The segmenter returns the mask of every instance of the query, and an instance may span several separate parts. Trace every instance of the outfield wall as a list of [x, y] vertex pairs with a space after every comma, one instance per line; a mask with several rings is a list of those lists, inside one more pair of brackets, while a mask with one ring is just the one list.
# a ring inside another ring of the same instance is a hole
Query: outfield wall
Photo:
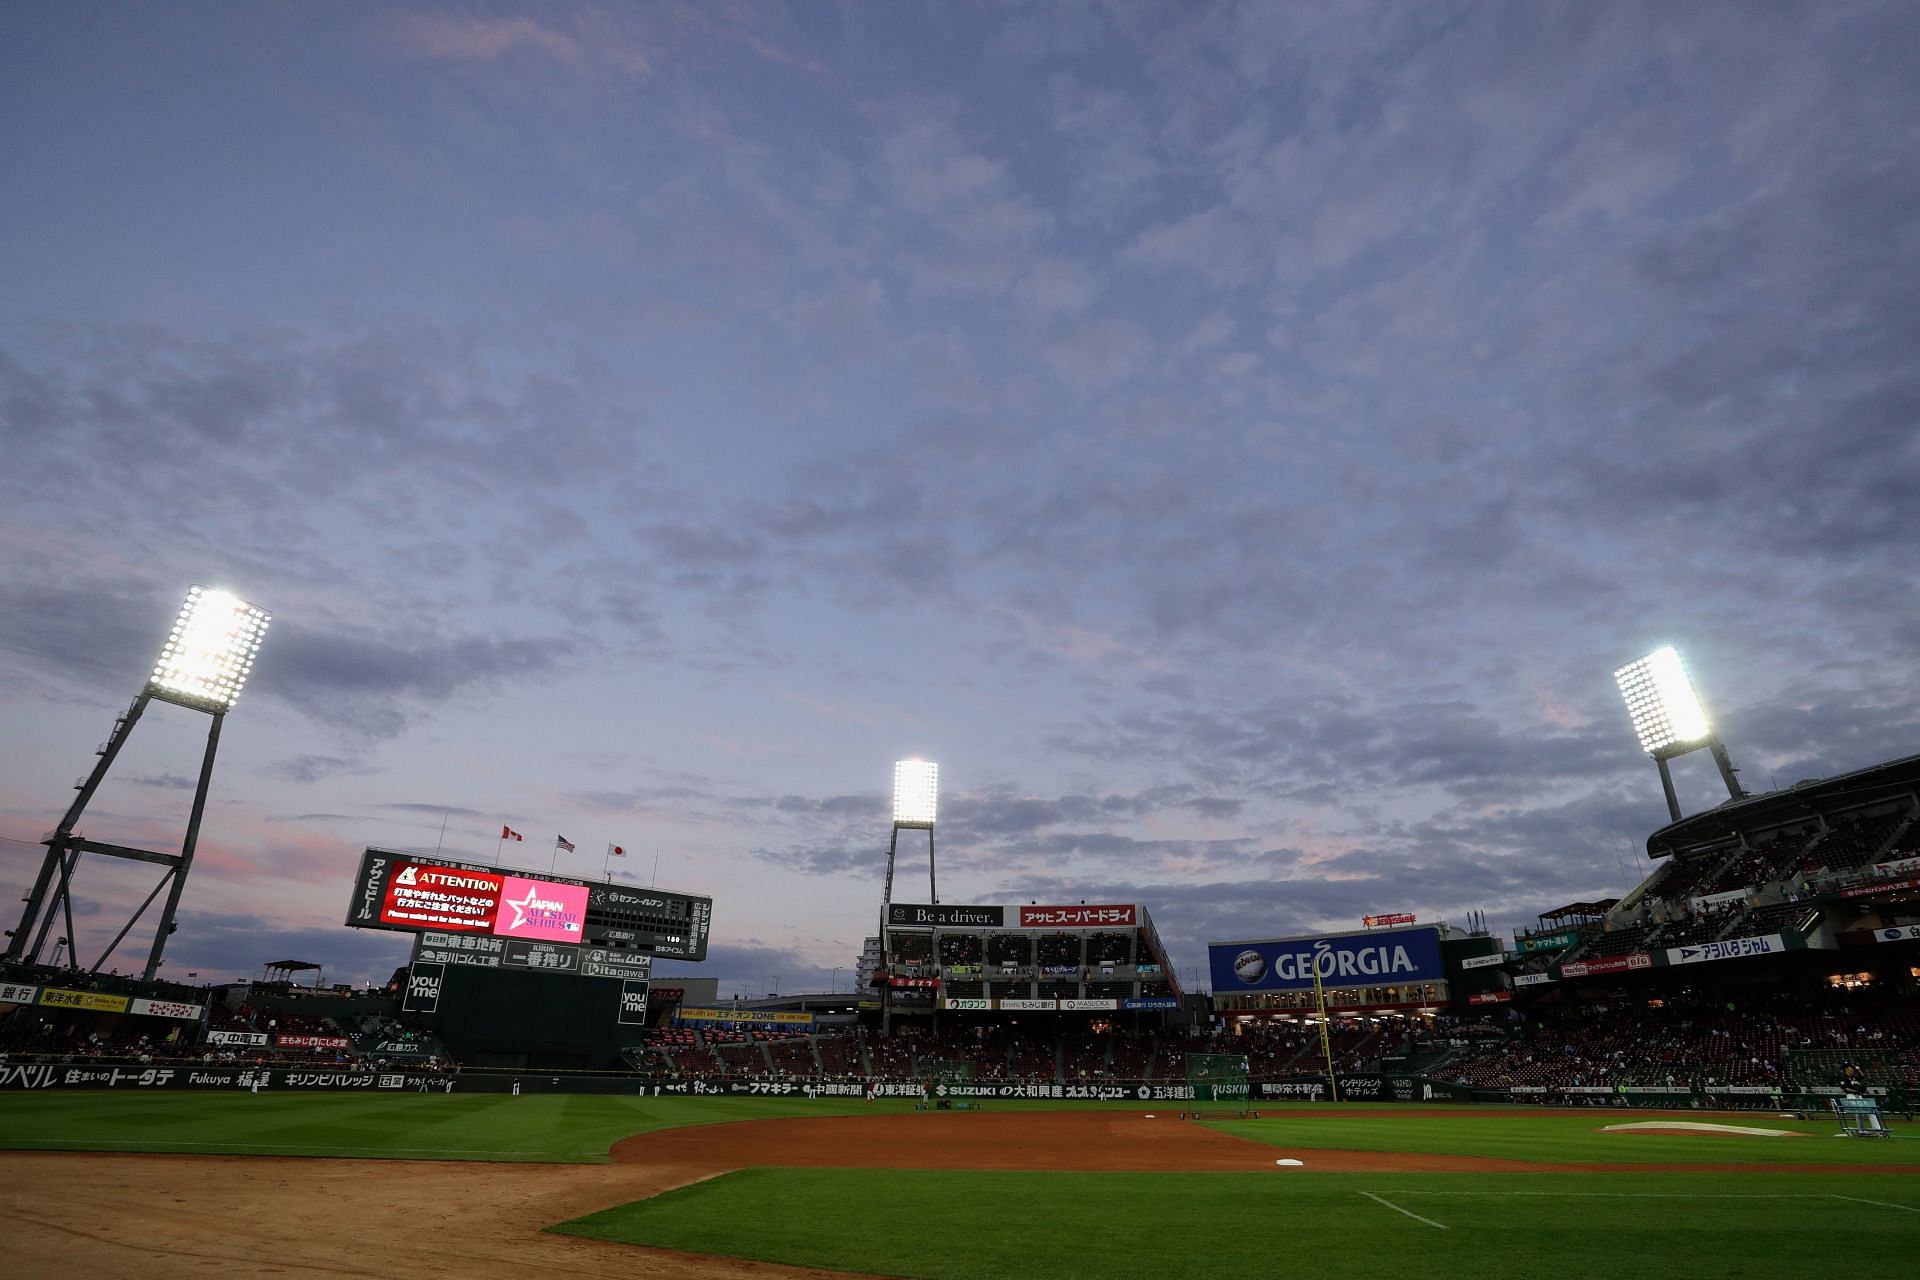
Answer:
[[[336, 1071], [305, 1068], [158, 1066], [88, 1062], [0, 1065], [0, 1093], [63, 1090], [150, 1092], [155, 1090], [238, 1093], [281, 1092], [597, 1094], [627, 1096], [763, 1096], [821, 1098], [863, 1098], [870, 1088], [866, 1081], [747, 1078], [707, 1080], [610, 1073], [475, 1071]], [[1673, 1089], [1533, 1088], [1473, 1089], [1448, 1081], [1405, 1075], [1353, 1074], [1338, 1077], [1341, 1102], [1479, 1103], [1674, 1108], [1826, 1110], [1839, 1091], [1825, 1088], [1785, 1093], [1736, 1087], [1690, 1091]], [[933, 1086], [936, 1101], [1034, 1100], [1153, 1103], [1327, 1101], [1329, 1094], [1325, 1076], [1255, 1081], [1239, 1094], [1222, 1085], [1200, 1086], [1160, 1081], [1114, 1081], [1080, 1084], [953, 1082]], [[927, 1091], [917, 1082], [883, 1081], [871, 1085], [876, 1098], [923, 1100]], [[1890, 1111], [1911, 1111], [1917, 1102], [1903, 1090], [1870, 1089]]]

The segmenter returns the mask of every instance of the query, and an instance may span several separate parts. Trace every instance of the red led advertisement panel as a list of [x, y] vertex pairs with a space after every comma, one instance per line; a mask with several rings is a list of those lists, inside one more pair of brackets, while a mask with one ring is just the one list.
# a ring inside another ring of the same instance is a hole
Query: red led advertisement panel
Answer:
[[492, 932], [506, 877], [492, 872], [450, 868], [406, 862], [397, 867], [388, 885], [378, 916], [378, 924], [399, 927], [482, 933]]
[[1019, 907], [1019, 923], [1022, 928], [1048, 928], [1130, 927], [1137, 923], [1134, 905], [1100, 905], [1090, 906], [1082, 904], [1073, 906], [1050, 906], [1027, 905]]

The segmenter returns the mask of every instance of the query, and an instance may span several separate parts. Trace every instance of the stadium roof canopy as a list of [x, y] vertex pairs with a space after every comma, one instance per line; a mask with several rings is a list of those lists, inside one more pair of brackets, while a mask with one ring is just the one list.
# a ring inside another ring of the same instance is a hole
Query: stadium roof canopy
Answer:
[[1910, 795], [1920, 786], [1920, 755], [1912, 755], [1824, 779], [1803, 781], [1786, 788], [1741, 800], [1732, 800], [1657, 830], [1649, 836], [1646, 847], [1649, 858], [1667, 856], [1750, 833], [1759, 832], [1822, 815], [1827, 817]]
[[1602, 916], [1618, 903], [1618, 898], [1605, 898], [1593, 901], [1573, 903], [1541, 913], [1539, 918], [1544, 921], [1557, 921], [1570, 918], [1596, 918]]
[[323, 971], [324, 966], [318, 963], [295, 960], [282, 960], [267, 963], [262, 967], [267, 981], [293, 983], [295, 974], [305, 972], [315, 972], [314, 986], [318, 987], [320, 979], [317, 975]]

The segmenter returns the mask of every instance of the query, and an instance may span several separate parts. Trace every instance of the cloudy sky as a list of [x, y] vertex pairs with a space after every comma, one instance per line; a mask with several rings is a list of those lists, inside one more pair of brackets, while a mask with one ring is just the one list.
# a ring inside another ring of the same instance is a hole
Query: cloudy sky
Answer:
[[[227, 723], [205, 833], [166, 971], [226, 979], [293, 955], [343, 978], [385, 978], [407, 940], [338, 926], [361, 847], [444, 848], [488, 861], [502, 823], [527, 833], [518, 860], [596, 875], [609, 840], [630, 848], [626, 874], [716, 899], [711, 973], [728, 993], [842, 983], [878, 912], [893, 760], [918, 753], [941, 762], [940, 895], [945, 901], [1141, 900], [1194, 980], [1208, 941], [1353, 925], [1371, 910], [1514, 925], [1573, 898], [1616, 891], [1665, 807], [1610, 681], [1612, 668], [1666, 641], [1678, 645], [1755, 791], [1920, 750], [1920, 558], [1920, 9], [1911, 4], [894, 4], [502, 6], [9, 4], [0, 10], [0, 887], [23, 890], [74, 783], [139, 685], [188, 583], [224, 585], [276, 614], [251, 685]], [[88, 835], [168, 849], [181, 833], [205, 718], [156, 705], [81, 827]], [[88, 861], [79, 882], [88, 962], [152, 881], [141, 867]], [[1677, 767], [1690, 811], [1725, 794], [1700, 754]], [[897, 898], [925, 899], [925, 861], [906, 861]]]

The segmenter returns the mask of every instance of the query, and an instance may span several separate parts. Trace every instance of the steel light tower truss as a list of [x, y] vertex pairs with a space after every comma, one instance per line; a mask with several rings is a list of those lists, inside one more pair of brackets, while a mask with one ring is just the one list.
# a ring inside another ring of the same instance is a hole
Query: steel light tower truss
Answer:
[[[144, 688], [117, 721], [90, 774], [75, 785], [78, 793], [57, 827], [41, 841], [48, 847], [18, 927], [7, 940], [5, 959], [38, 963], [57, 918], [65, 923], [69, 966], [79, 968], [70, 884], [82, 854], [92, 854], [159, 865], [165, 869], [158, 883], [88, 970], [97, 972], [164, 890], [168, 890], [143, 973], [151, 981], [159, 968], [196, 847], [223, 720], [245, 684], [271, 615], [227, 592], [196, 586], [189, 589], [179, 617]], [[91, 840], [75, 830], [80, 818], [150, 702], [155, 698], [210, 715], [210, 726], [184, 839], [179, 853], [166, 853]]]

